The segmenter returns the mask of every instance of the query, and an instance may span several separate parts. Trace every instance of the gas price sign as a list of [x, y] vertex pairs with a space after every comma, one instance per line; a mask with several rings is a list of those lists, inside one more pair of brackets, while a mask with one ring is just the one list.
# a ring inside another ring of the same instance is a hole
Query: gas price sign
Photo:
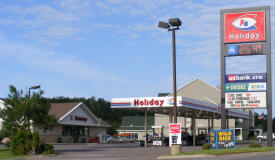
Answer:
[[260, 109], [266, 108], [266, 92], [233, 92], [229, 93], [225, 93], [225, 108], [231, 109], [234, 108], [236, 109], [241, 108], [253, 108], [257, 109], [258, 108], [262, 108]]
[[173, 144], [171, 145], [176, 144], [181, 144], [181, 124], [179, 123], [173, 123], [169, 124], [169, 139], [170, 143], [169, 143], [170, 145]]
[[258, 43], [254, 44], [248, 44], [232, 45], [228, 45], [227, 48], [227, 54], [228, 56], [245, 55], [262, 55], [263, 53], [263, 47], [261, 43]]

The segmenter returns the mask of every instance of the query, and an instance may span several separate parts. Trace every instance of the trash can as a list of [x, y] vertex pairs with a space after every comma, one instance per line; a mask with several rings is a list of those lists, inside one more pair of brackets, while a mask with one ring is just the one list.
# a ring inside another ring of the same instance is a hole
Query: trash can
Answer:
[[145, 146], [145, 142], [144, 141], [140, 141], [140, 147], [144, 147]]
[[57, 138], [57, 142], [60, 143], [62, 143], [62, 138], [58, 137], [60, 138]]

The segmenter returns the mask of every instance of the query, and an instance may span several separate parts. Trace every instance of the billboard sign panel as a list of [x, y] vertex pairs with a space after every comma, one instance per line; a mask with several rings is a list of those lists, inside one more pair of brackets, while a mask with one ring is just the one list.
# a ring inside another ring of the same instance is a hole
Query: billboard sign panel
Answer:
[[263, 83], [226, 83], [225, 86], [225, 92], [244, 92], [261, 91], [266, 91], [266, 82], [261, 82]]
[[181, 144], [181, 124], [179, 123], [173, 123], [169, 124], [169, 143], [170, 145], [173, 144], [171, 145], [176, 144]]
[[251, 42], [264, 41], [265, 41], [265, 12], [266, 11], [263, 10], [259, 11], [244, 12], [234, 13], [226, 13], [224, 16], [224, 35], [224, 42], [227, 43]]
[[234, 130], [228, 129], [224, 130], [216, 130], [216, 149], [234, 149], [235, 147], [235, 137]]
[[226, 75], [225, 77], [225, 81], [226, 83], [241, 82], [266, 82], [266, 73], [248, 73], [246, 74], [234, 74]]
[[225, 108], [230, 109], [248, 108], [252, 108], [256, 109], [258, 108], [262, 109], [266, 108], [266, 92], [231, 92], [229, 93], [225, 93]]

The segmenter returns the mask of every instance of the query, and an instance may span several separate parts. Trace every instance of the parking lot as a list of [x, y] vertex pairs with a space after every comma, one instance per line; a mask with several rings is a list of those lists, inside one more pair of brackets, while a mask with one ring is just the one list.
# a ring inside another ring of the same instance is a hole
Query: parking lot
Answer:
[[[155, 159], [160, 156], [167, 155], [170, 153], [170, 149], [168, 146], [164, 147], [160, 147], [150, 146], [146, 148], [144, 147], [140, 147], [138, 143], [125, 143], [103, 144], [95, 144], [58, 144], [54, 145], [58, 155], [51, 157], [43, 157], [43, 159], [51, 159], [66, 160], [79, 159], [83, 160], [87, 159], [102, 160], [118, 160], [129, 159], [134, 160]], [[193, 151], [197, 150], [201, 150], [201, 146], [185, 146], [181, 148], [183, 152]], [[236, 147], [248, 147], [248, 144], [240, 144]]]
[[[65, 160], [76, 159], [80, 159], [85, 160], [83, 159], [106, 160], [118, 160], [129, 159], [133, 160], [150, 159], [155, 159], [160, 156], [169, 154], [171, 148], [167, 147], [155, 147], [151, 146], [146, 148], [144, 147], [140, 147], [138, 143], [125, 143], [127, 144], [121, 143], [123, 144], [56, 144], [55, 147], [57, 154], [56, 156], [48, 157], [44, 157], [40, 159], [52, 159]], [[184, 151], [189, 151], [194, 150], [201, 149], [201, 146], [197, 146], [195, 147], [189, 146], [191, 147], [184, 147]]]

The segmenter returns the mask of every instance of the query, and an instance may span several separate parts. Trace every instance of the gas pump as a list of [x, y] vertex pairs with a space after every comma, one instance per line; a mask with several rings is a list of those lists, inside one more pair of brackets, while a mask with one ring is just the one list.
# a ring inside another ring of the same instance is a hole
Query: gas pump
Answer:
[[162, 146], [163, 142], [163, 126], [152, 126], [153, 132], [153, 145], [156, 146]]

